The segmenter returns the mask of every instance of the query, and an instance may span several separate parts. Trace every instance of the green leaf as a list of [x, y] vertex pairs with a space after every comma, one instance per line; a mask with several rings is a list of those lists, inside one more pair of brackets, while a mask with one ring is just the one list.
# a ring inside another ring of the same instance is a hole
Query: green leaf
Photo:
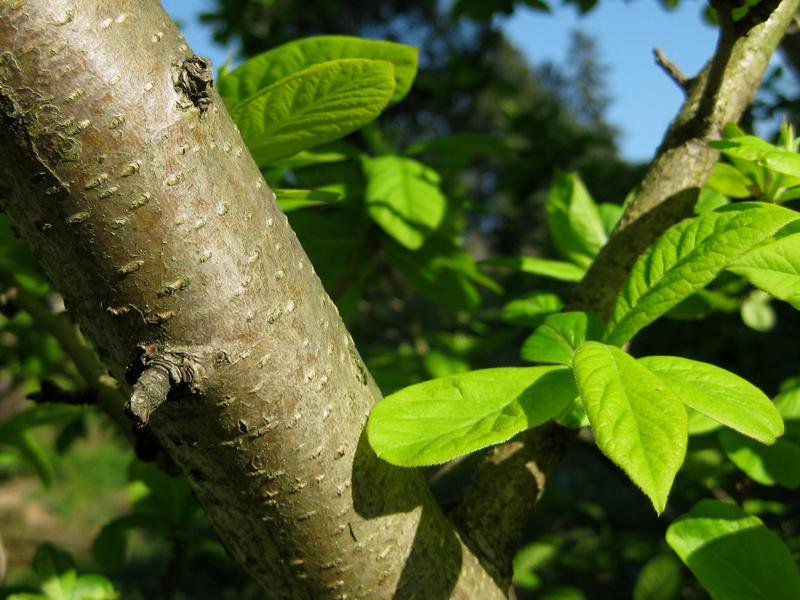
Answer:
[[798, 218], [798, 214], [783, 207], [760, 203], [741, 203], [692, 219], [685, 220], [670, 229], [639, 257], [616, 300], [607, 328], [606, 341], [611, 344], [620, 345], [631, 339], [638, 331], [658, 318], [691, 294], [709, 284], [722, 269], [735, 262], [739, 257], [771, 236], [783, 226]]
[[745, 277], [755, 286], [775, 297], [790, 303], [796, 308], [800, 310], [800, 234], [796, 233], [757, 247], [736, 259], [729, 268], [730, 271]]
[[750, 189], [752, 183], [748, 178], [732, 165], [725, 163], [717, 162], [705, 185], [728, 197], [737, 198], [747, 198], [753, 195]]
[[304, 208], [334, 203], [341, 198], [340, 194], [323, 190], [282, 189], [274, 189], [277, 201], [281, 209], [285, 213]]
[[550, 562], [558, 557], [561, 542], [558, 538], [538, 540], [528, 544], [517, 551], [513, 560], [513, 583], [525, 589], [536, 590], [542, 583], [536, 571], [544, 567]]
[[112, 582], [105, 577], [98, 575], [81, 575], [77, 580], [73, 596], [73, 600], [117, 600], [120, 596], [113, 586]]
[[451, 239], [437, 233], [433, 236], [417, 251], [411, 251], [391, 240], [386, 240], [383, 244], [387, 262], [400, 271], [409, 281], [419, 295], [431, 301], [461, 310], [471, 310], [477, 308], [481, 301], [480, 294], [472, 283], [476, 283], [493, 291], [500, 292], [501, 288], [491, 279], [480, 272], [472, 256], [460, 247]]
[[517, 433], [548, 421], [564, 410], [577, 394], [570, 371], [561, 367], [531, 367], [527, 368], [499, 368], [482, 370], [436, 379], [408, 387], [389, 396], [374, 407], [366, 428], [370, 444], [379, 456], [390, 463], [402, 466], [421, 466], [443, 463], [457, 457], [509, 439]]
[[718, 149], [724, 154], [728, 156], [752, 162], [763, 161], [767, 154], [774, 152], [778, 149], [771, 144], [755, 136], [747, 135], [732, 137], [722, 140], [709, 142], [709, 146]]
[[729, 296], [718, 290], [701, 289], [688, 296], [663, 315], [667, 318], [677, 320], [697, 320], [702, 319], [716, 311], [725, 312], [734, 312], [739, 310], [739, 299], [735, 297]]
[[583, 312], [566, 312], [552, 315], [545, 318], [543, 324], [536, 329], [533, 334], [526, 339], [521, 350], [521, 356], [524, 360], [532, 362], [571, 365], [574, 353], [585, 341], [598, 340], [602, 337], [604, 325], [596, 316]]
[[779, 395], [775, 397], [775, 405], [784, 420], [786, 431], [786, 436], [791, 438], [796, 441], [800, 441], [800, 387], [791, 387], [782, 391]]
[[469, 363], [463, 358], [452, 353], [434, 348], [429, 351], [424, 357], [423, 362], [425, 369], [430, 377], [436, 378], [448, 376], [470, 371]]
[[45, 487], [51, 486], [55, 479], [55, 470], [50, 457], [45, 450], [27, 430], [19, 432], [15, 439], [10, 440], [11, 444], [17, 447], [26, 460], [34, 467], [41, 481]]
[[678, 598], [681, 585], [681, 565], [672, 555], [662, 554], [654, 557], [644, 565], [635, 583], [633, 594], [633, 600], [673, 600]]
[[576, 174], [558, 172], [550, 189], [547, 202], [548, 227], [554, 244], [561, 255], [579, 266], [588, 267], [608, 238], [597, 206]]
[[649, 497], [657, 513], [663, 512], [672, 483], [685, 455], [687, 442], [687, 415], [680, 399], [654, 374], [630, 356], [618, 348], [591, 341], [582, 345], [575, 354], [573, 361], [576, 382], [598, 446], [602, 452], [623, 469], [635, 484]]
[[796, 177], [800, 177], [800, 154], [783, 150], [774, 150], [765, 154], [765, 160], [767, 167], [776, 172]]
[[709, 187], [704, 186], [700, 191], [694, 209], [694, 215], [703, 215], [716, 210], [726, 205], [730, 204], [729, 198], [718, 191]]
[[390, 101], [393, 105], [404, 97], [410, 89], [417, 72], [418, 49], [392, 42], [370, 40], [344, 36], [319, 36], [293, 41], [256, 56], [246, 61], [231, 72], [219, 77], [217, 86], [228, 107], [231, 111], [261, 90], [279, 81], [314, 65], [342, 59], [365, 59], [390, 62], [394, 68], [395, 88]]
[[390, 155], [363, 159], [364, 172], [367, 179], [365, 198], [368, 215], [391, 236], [408, 249], [413, 250], [419, 249], [428, 237], [441, 225], [446, 213], [447, 201], [440, 188], [440, 178], [436, 171], [413, 159]]
[[775, 327], [777, 319], [775, 312], [771, 304], [772, 298], [767, 293], [760, 290], [754, 290], [746, 296], [740, 307], [740, 312], [743, 323], [754, 331], [763, 332], [771, 331]]
[[770, 486], [780, 485], [787, 488], [794, 489], [800, 486], [800, 447], [792, 441], [780, 439], [770, 446], [765, 446], [745, 437], [728, 430], [724, 430], [719, 433], [720, 444], [730, 460], [753, 480], [763, 485]]
[[724, 425], [763, 443], [772, 443], [784, 432], [784, 425], [780, 415], [771, 400], [760, 390], [746, 380], [722, 368], [706, 363], [674, 356], [651, 356], [638, 359], [640, 363], [659, 377], [686, 405]]
[[723, 427], [720, 423], [701, 413], [687, 406], [688, 424], [688, 431], [690, 436], [697, 435], [701, 435], [719, 430]]
[[533, 292], [512, 300], [503, 306], [501, 313], [501, 319], [508, 323], [521, 326], [536, 327], [543, 321], [546, 316], [559, 311], [563, 306], [563, 302], [556, 294], [540, 292]]
[[511, 257], [507, 258], [498, 258], [481, 261], [482, 266], [506, 268], [520, 272], [568, 282], [579, 282], [585, 275], [586, 269], [567, 262], [531, 257]]
[[603, 226], [605, 232], [607, 236], [611, 235], [620, 219], [624, 211], [624, 207], [622, 205], [610, 203], [600, 203], [598, 206], [598, 210]]
[[232, 110], [231, 115], [257, 163], [262, 166], [309, 148], [340, 138], [374, 120], [386, 106], [394, 91], [394, 73], [392, 64], [384, 61], [348, 59], [315, 65], [270, 85]]
[[800, 598], [800, 577], [789, 550], [777, 536], [765, 527], [761, 520], [742, 511], [739, 507], [714, 500], [702, 500], [691, 511], [678, 519], [668, 527], [666, 538], [668, 543], [698, 579], [714, 600], [789, 600]]
[[44, 543], [38, 547], [33, 560], [33, 568], [41, 583], [41, 588], [50, 600], [72, 600], [77, 577], [74, 563], [69, 554], [49, 543]]

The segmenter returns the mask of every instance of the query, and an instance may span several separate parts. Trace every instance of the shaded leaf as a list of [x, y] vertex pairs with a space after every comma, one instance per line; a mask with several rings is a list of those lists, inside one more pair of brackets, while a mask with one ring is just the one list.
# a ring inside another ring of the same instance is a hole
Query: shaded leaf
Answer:
[[800, 486], [800, 447], [795, 442], [779, 438], [772, 446], [766, 446], [729, 430], [724, 430], [719, 433], [720, 443], [727, 456], [733, 463], [753, 480], [764, 485], [771, 486], [780, 485], [791, 489], [795, 489]]
[[322, 190], [278, 189], [274, 190], [278, 204], [284, 213], [304, 208], [329, 204], [337, 201], [341, 198], [340, 194], [333, 192]]
[[635, 583], [633, 594], [633, 600], [673, 600], [679, 597], [682, 577], [680, 562], [670, 555], [662, 554], [654, 557], [644, 565]]
[[596, 204], [577, 175], [558, 172], [548, 194], [547, 207], [548, 226], [553, 243], [561, 255], [579, 266], [588, 267], [607, 240], [605, 228]]
[[567, 262], [531, 257], [511, 257], [507, 258], [498, 258], [481, 261], [482, 266], [506, 268], [520, 272], [568, 282], [579, 282], [586, 273], [586, 269]]
[[744, 324], [755, 331], [762, 332], [767, 332], [773, 330], [777, 320], [775, 312], [771, 304], [772, 298], [766, 293], [760, 290], [755, 290], [747, 295], [741, 305], [740, 310], [741, 317]]
[[746, 514], [739, 507], [714, 500], [702, 500], [688, 513], [676, 520], [667, 530], [667, 542], [715, 600], [788, 600], [800, 597], [800, 576], [789, 551], [780, 539], [765, 527], [757, 517]]
[[536, 327], [543, 321], [545, 317], [560, 310], [563, 306], [563, 302], [556, 294], [541, 292], [533, 292], [521, 297], [513, 299], [504, 305], [501, 311], [501, 319], [508, 323], [521, 326]]

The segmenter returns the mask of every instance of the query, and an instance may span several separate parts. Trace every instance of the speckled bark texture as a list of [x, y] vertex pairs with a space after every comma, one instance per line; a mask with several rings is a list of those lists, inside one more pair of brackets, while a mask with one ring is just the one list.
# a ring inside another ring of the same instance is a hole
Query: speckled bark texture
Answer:
[[[361, 434], [369, 409], [381, 397], [340, 319], [213, 88], [208, 62], [195, 57], [156, 0], [0, 0], [0, 202], [64, 296], [69, 310], [96, 345], [115, 376], [129, 386], [140, 380], [131, 410], [148, 423], [175, 462], [183, 469], [228, 550], [259, 580], [272, 598], [498, 598], [504, 595], [464, 544], [434, 501], [418, 471], [396, 469], [375, 459]], [[169, 388], [166, 403], [150, 402]]]

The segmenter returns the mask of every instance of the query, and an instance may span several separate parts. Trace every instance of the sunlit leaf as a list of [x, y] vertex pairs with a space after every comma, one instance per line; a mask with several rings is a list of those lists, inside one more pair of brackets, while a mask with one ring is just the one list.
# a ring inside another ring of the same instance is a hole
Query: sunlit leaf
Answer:
[[596, 342], [585, 342], [574, 355], [573, 364], [576, 382], [598, 446], [602, 452], [623, 469], [631, 479], [651, 500], [656, 512], [661, 513], [665, 507], [670, 488], [685, 455], [687, 443], [687, 416], [681, 400], [654, 374], [622, 350]]
[[235, 109], [242, 103], [263, 89], [279, 81], [314, 65], [344, 59], [365, 59], [392, 63], [396, 85], [390, 103], [395, 103], [404, 97], [410, 89], [417, 72], [417, 49], [403, 44], [343, 36], [318, 36], [292, 41], [251, 58], [218, 79], [217, 86], [230, 111]]
[[419, 466], [443, 463], [457, 457], [506, 440], [521, 431], [539, 425], [557, 416], [577, 395], [571, 373], [563, 367], [531, 367], [486, 369], [432, 380], [405, 388], [389, 396], [374, 407], [367, 425], [367, 433], [371, 446], [381, 458], [399, 466]]

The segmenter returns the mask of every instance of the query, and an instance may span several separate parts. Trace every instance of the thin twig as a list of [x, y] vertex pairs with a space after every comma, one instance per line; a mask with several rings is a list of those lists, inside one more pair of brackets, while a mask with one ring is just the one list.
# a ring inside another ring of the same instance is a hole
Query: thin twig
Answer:
[[55, 314], [38, 298], [20, 285], [12, 275], [0, 272], [0, 282], [10, 288], [14, 288], [13, 300], [16, 307], [28, 313], [34, 321], [57, 340], [61, 348], [74, 364], [79, 375], [88, 388], [96, 392], [97, 405], [112, 419], [126, 438], [133, 442], [134, 437], [128, 420], [123, 411], [125, 400], [119, 390], [113, 385], [105, 367], [99, 360], [94, 352], [83, 340], [79, 334], [76, 326], [68, 317], [66, 313]]
[[688, 93], [692, 81], [673, 63], [669, 60], [660, 48], [654, 46], [653, 51], [655, 59], [657, 65], [667, 74], [669, 78], [679, 86], [684, 93]]

